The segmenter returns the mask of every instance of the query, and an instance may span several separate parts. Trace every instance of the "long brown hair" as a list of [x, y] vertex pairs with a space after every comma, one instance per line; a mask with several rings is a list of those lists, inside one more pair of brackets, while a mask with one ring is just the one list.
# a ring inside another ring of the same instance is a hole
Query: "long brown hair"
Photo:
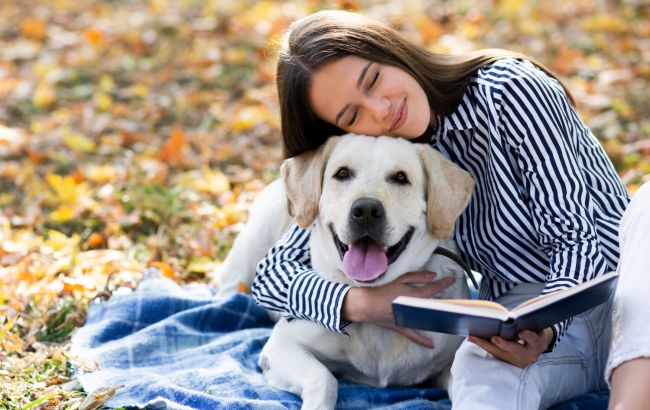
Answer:
[[[290, 27], [279, 50], [276, 78], [280, 107], [284, 155], [288, 158], [319, 147], [329, 136], [345, 134], [343, 130], [318, 118], [309, 104], [309, 91], [312, 74], [326, 64], [349, 55], [355, 55], [371, 61], [400, 68], [414, 77], [426, 93], [431, 110], [436, 114], [447, 115], [454, 112], [462, 99], [467, 84], [479, 68], [502, 58], [516, 58], [529, 60], [555, 79], [560, 80], [541, 64], [522, 54], [502, 49], [487, 49], [459, 55], [435, 54], [410, 42], [394, 29], [360, 14], [342, 11], [321, 11], [295, 21]], [[574, 99], [563, 85], [572, 103]]]

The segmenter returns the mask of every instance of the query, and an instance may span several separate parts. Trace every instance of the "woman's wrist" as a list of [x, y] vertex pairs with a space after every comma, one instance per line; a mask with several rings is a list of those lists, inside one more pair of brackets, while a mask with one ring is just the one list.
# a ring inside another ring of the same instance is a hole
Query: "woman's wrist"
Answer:
[[365, 289], [361, 287], [352, 287], [346, 294], [343, 301], [342, 310], [342, 319], [351, 322], [363, 322], [365, 318], [364, 315], [364, 307]]

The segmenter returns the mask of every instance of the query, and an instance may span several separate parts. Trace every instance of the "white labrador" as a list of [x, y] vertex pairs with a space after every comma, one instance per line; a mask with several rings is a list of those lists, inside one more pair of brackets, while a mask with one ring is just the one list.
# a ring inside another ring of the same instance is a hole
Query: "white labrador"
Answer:
[[[395, 138], [348, 135], [330, 138], [319, 150], [285, 161], [282, 168], [283, 181], [290, 212], [301, 227], [311, 229], [310, 247], [313, 267], [318, 274], [331, 281], [358, 286], [378, 286], [392, 281], [405, 273], [422, 270], [438, 272], [436, 279], [453, 275], [459, 279], [439, 296], [446, 298], [468, 298], [469, 294], [462, 268], [447, 258], [432, 254], [438, 245], [456, 251], [455, 244], [448, 240], [456, 219], [467, 205], [473, 188], [470, 176], [429, 146]], [[407, 386], [431, 379], [436, 386], [447, 387], [449, 367], [462, 338], [455, 336], [429, 332], [435, 349], [425, 348], [396, 333], [370, 324], [354, 323], [345, 328], [350, 336], [334, 333], [311, 321], [282, 319], [276, 325], [260, 356], [260, 365], [271, 385], [302, 396], [304, 409], [331, 409], [335, 406], [338, 386], [334, 375], [374, 386]], [[275, 241], [290, 222], [282, 200], [282, 186], [274, 182], [255, 203], [247, 226], [235, 243], [222, 268], [221, 297], [231, 293], [240, 281], [250, 284], [253, 280], [254, 264]]]

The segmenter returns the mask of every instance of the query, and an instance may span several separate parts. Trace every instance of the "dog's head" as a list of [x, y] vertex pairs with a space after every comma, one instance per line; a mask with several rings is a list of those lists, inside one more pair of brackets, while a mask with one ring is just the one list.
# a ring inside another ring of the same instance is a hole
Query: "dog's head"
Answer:
[[313, 234], [321, 237], [319, 244], [324, 250], [311, 250], [315, 259], [320, 251], [325, 255], [320, 259], [327, 260], [327, 270], [337, 266], [355, 284], [375, 285], [387, 282], [404, 273], [416, 263], [425, 263], [438, 240], [447, 239], [452, 233], [455, 221], [466, 206], [471, 196], [473, 181], [469, 175], [429, 146], [395, 138], [348, 135], [341, 137], [332, 137], [319, 149], [285, 161], [282, 167], [282, 173], [291, 213], [301, 227], [306, 228], [316, 223]]

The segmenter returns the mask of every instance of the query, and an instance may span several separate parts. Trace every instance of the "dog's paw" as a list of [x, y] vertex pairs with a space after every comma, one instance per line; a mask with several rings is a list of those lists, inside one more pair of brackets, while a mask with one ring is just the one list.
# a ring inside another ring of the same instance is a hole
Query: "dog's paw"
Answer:
[[334, 378], [334, 382], [329, 380], [313, 389], [309, 388], [304, 389], [301, 395], [303, 402], [301, 409], [304, 410], [334, 410], [336, 404], [338, 392], [338, 384]]

